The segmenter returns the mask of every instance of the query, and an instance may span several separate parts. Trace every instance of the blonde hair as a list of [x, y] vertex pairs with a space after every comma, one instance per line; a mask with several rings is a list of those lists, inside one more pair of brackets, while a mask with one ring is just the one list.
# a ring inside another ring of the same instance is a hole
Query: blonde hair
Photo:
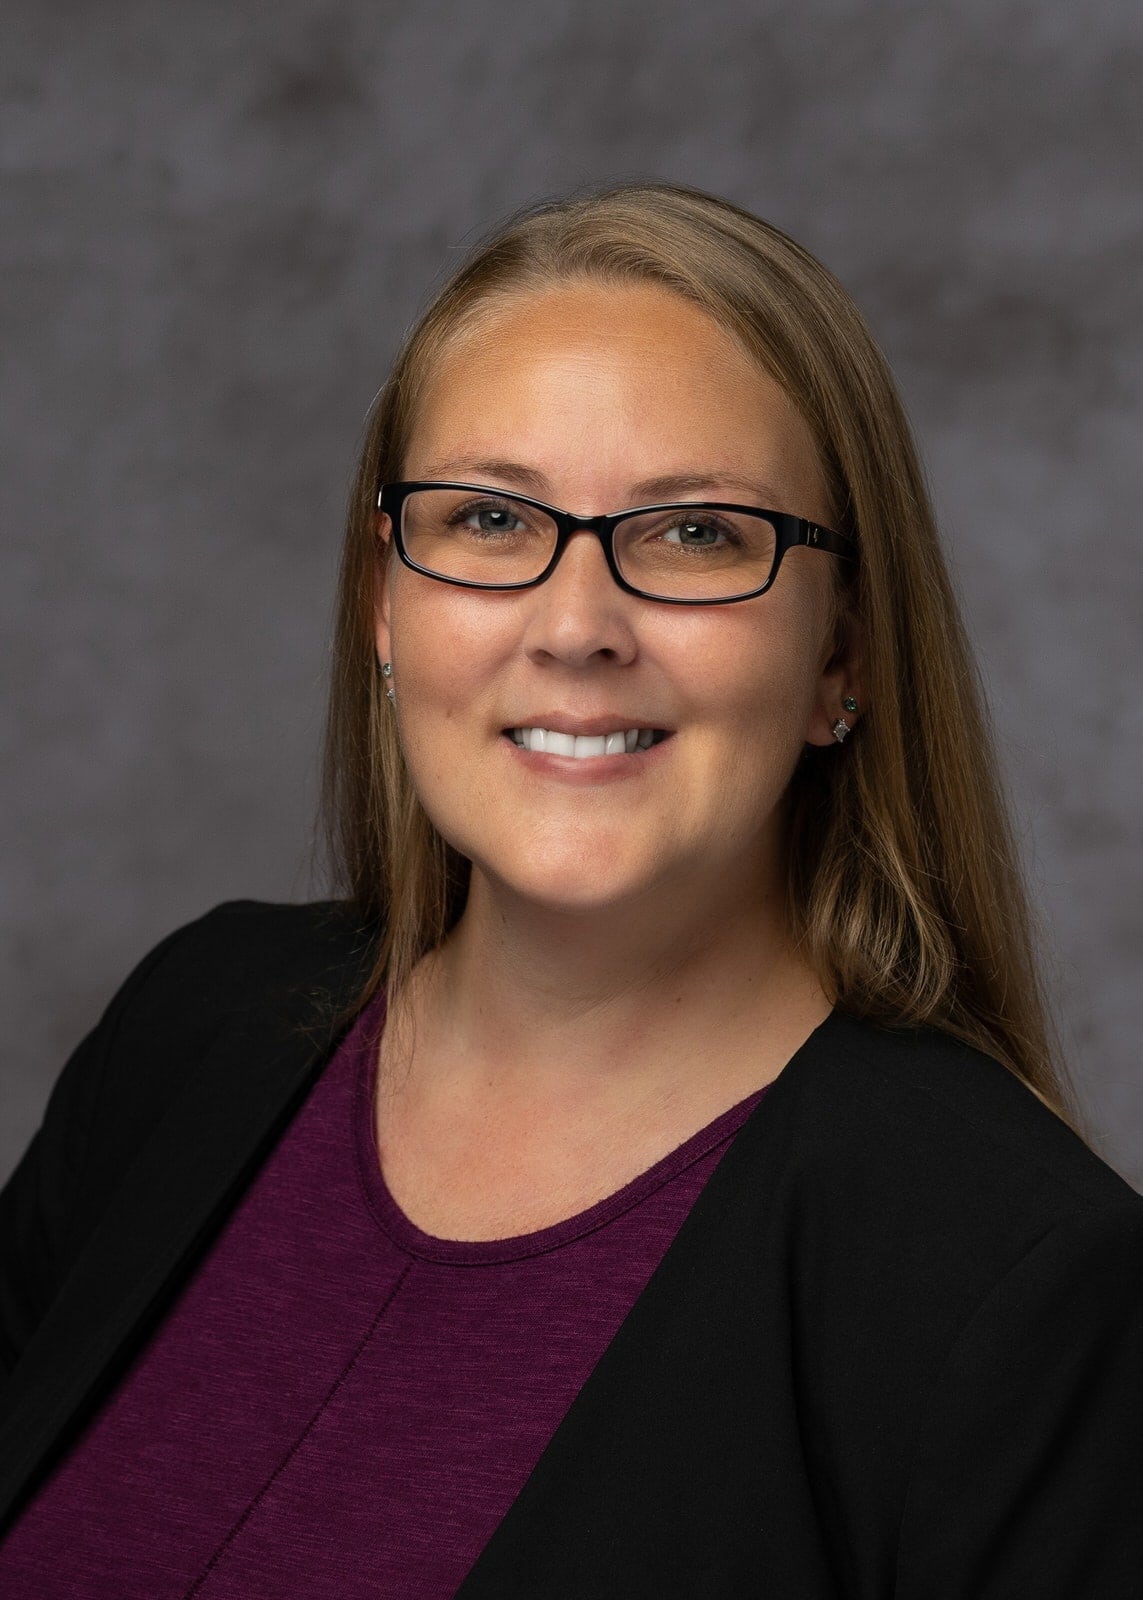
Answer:
[[788, 907], [799, 947], [837, 1008], [891, 1028], [933, 1025], [1000, 1059], [1040, 1100], [1090, 1143], [1091, 1138], [1052, 1038], [1034, 955], [1031, 921], [977, 673], [944, 560], [911, 432], [889, 370], [854, 304], [833, 276], [792, 238], [733, 204], [699, 190], [655, 181], [612, 184], [525, 207], [475, 246], [410, 329], [371, 412], [351, 500], [341, 570], [323, 784], [326, 838], [339, 889], [363, 917], [383, 924], [376, 961], [358, 1007], [384, 982], [395, 993], [423, 955], [441, 942], [464, 909], [469, 864], [438, 834], [413, 792], [385, 697], [374, 643], [375, 515], [379, 484], [400, 477], [420, 393], [443, 349], [499, 301], [571, 280], [662, 285], [706, 310], [781, 386], [810, 426], [839, 528], [859, 541], [860, 558], [843, 600], [862, 642], [864, 714], [844, 748], [807, 749], [789, 791]]

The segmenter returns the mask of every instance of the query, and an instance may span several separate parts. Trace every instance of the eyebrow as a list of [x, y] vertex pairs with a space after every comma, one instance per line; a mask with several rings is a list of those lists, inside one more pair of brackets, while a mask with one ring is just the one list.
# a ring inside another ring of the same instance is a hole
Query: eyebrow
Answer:
[[[772, 485], [736, 472], [713, 469], [699, 472], [668, 474], [641, 480], [630, 487], [633, 505], [684, 494], [708, 491], [722, 487], [748, 493], [764, 508], [777, 509], [782, 500]], [[446, 479], [453, 474], [471, 474], [509, 481], [538, 498], [551, 493], [550, 485], [542, 472], [512, 460], [461, 458], [435, 463], [425, 469], [426, 479]]]

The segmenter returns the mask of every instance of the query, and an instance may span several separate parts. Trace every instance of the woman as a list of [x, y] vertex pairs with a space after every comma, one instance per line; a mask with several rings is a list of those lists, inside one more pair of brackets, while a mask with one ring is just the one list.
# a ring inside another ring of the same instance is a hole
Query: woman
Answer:
[[344, 870], [344, 898], [314, 906], [225, 905], [166, 939], [135, 971], [61, 1075], [40, 1133], [4, 1194], [1, 1328], [9, 1378], [0, 1450], [10, 1529], [0, 1551], [6, 1596], [446, 1596], [1124, 1597], [1143, 1593], [1143, 1202], [1090, 1148], [1048, 1043], [1017, 873], [968, 655], [905, 420], [885, 366], [837, 282], [790, 239], [721, 199], [666, 184], [628, 184], [525, 210], [477, 249], [413, 328], [376, 406], [353, 497], [343, 569], [328, 749], [328, 797]]

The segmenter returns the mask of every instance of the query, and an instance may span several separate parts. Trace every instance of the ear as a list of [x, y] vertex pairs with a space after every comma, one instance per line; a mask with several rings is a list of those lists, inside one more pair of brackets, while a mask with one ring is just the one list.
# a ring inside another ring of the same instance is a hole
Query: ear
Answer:
[[390, 519], [387, 514], [379, 511], [374, 514], [373, 525], [376, 539], [374, 569], [374, 607], [375, 637], [378, 662], [391, 660], [390, 603], [388, 572], [392, 552]]
[[[827, 747], [838, 742], [833, 730], [840, 717], [853, 731], [865, 706], [862, 641], [855, 617], [842, 611], [825, 650], [812, 710], [805, 737], [808, 744]], [[842, 704], [849, 697], [857, 702], [858, 711], [850, 711]]]

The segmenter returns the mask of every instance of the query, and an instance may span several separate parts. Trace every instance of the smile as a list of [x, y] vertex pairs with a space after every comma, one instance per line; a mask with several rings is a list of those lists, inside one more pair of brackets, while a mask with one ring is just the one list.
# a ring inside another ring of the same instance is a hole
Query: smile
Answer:
[[647, 749], [669, 736], [665, 730], [631, 728], [602, 735], [578, 735], [536, 727], [506, 729], [508, 735], [517, 746], [534, 752], [569, 757], [580, 760], [620, 754], [628, 754]]

